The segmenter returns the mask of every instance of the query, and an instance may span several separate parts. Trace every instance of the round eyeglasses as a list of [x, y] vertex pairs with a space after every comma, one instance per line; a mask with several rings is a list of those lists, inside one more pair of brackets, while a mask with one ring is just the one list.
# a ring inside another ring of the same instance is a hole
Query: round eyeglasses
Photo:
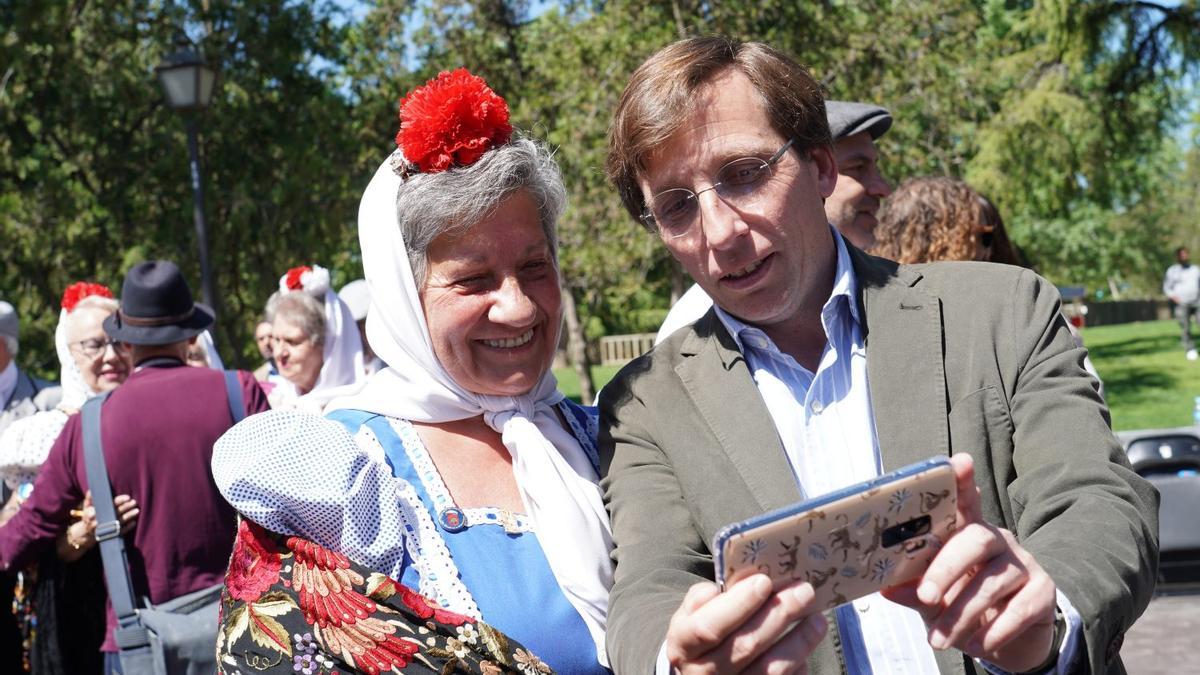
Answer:
[[78, 347], [79, 351], [85, 356], [89, 358], [94, 358], [102, 354], [110, 344], [119, 353], [127, 350], [127, 345], [122, 341], [111, 339], [100, 339], [94, 338], [71, 343], [71, 346]]
[[762, 189], [770, 178], [773, 166], [778, 163], [794, 141], [789, 139], [771, 158], [747, 157], [734, 160], [721, 167], [710, 186], [698, 191], [682, 188], [672, 188], [655, 194], [640, 217], [649, 228], [656, 229], [664, 236], [670, 238], [682, 237], [690, 232], [699, 215], [699, 195], [712, 190], [724, 201], [735, 208], [749, 208], [755, 205]]

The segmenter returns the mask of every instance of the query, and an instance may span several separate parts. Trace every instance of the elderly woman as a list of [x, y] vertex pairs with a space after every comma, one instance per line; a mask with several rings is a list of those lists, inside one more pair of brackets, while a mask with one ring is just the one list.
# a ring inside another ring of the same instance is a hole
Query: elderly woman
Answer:
[[[30, 666], [37, 673], [71, 673], [100, 672], [103, 666], [100, 647], [105, 635], [105, 599], [103, 577], [95, 540], [96, 514], [88, 499], [81, 506], [78, 519], [60, 535], [56, 552], [43, 556], [36, 568], [22, 575], [23, 593], [19, 594], [19, 613], [26, 633]], [[118, 306], [107, 287], [79, 281], [66, 289], [54, 341], [60, 362], [63, 397], [58, 407], [15, 422], [0, 437], [0, 474], [15, 493], [0, 521], [5, 523], [30, 493], [37, 473], [68, 419], [91, 397], [113, 390], [126, 380], [132, 368], [123, 345], [108, 338], [101, 324]], [[125, 494], [114, 499], [126, 528], [131, 527], [138, 515], [137, 503]]]
[[364, 375], [361, 339], [350, 311], [330, 288], [328, 272], [319, 266], [291, 268], [280, 280], [280, 293], [269, 302], [271, 318], [272, 352], [279, 375], [276, 386], [268, 395], [273, 408], [294, 408], [319, 414], [331, 398], [356, 389]]
[[[227, 433], [214, 450], [213, 473], [224, 496], [255, 526], [245, 523], [229, 575], [227, 617], [264, 600], [246, 592], [248, 571], [268, 548], [299, 560], [327, 560], [324, 569], [347, 570], [337, 586], [350, 596], [331, 602], [298, 592], [300, 612], [283, 613], [283, 635], [303, 635], [321, 659], [337, 659], [350, 623], [380, 619], [414, 612], [429, 623], [372, 633], [378, 622], [355, 633], [374, 636], [355, 643], [376, 667], [457, 665], [485, 671], [514, 666], [528, 672], [603, 673], [603, 631], [611, 573], [611, 536], [599, 489], [594, 414], [564, 399], [550, 370], [563, 318], [556, 253], [556, 222], [564, 207], [565, 191], [549, 151], [530, 139], [511, 137], [506, 104], [479, 79], [461, 70], [443, 74], [401, 101], [400, 149], [377, 172], [360, 205], [359, 230], [365, 273], [372, 301], [367, 327], [370, 342], [389, 367], [374, 376], [360, 393], [332, 403], [325, 419], [275, 412], [249, 419]], [[218, 648], [229, 665], [241, 665], [246, 651], [265, 664], [276, 656], [227, 620]], [[282, 583], [308, 590], [325, 582], [294, 573]], [[275, 572], [254, 591], [283, 592]], [[293, 538], [282, 540], [263, 533], [258, 526]], [[328, 631], [340, 618], [339, 634]]]

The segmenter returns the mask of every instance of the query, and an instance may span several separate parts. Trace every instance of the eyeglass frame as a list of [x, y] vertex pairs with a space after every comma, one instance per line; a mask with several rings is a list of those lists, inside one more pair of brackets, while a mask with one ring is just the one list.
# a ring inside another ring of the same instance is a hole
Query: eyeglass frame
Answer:
[[[669, 238], [675, 239], [688, 235], [692, 230], [695, 220], [682, 232], [675, 234], [666, 233], [659, 227], [650, 205], [655, 199], [666, 193], [676, 191], [684, 191], [691, 195], [691, 199], [698, 201], [700, 196], [709, 191], [717, 191], [718, 195], [723, 201], [727, 201], [718, 189], [728, 181], [716, 181], [708, 187], [698, 191], [683, 187], [668, 188], [652, 195], [643, 210], [639, 218], [646, 227], [652, 231]], [[723, 164], [716, 172], [717, 177], [730, 166], [743, 161], [751, 159], [763, 162], [763, 167], [759, 171], [765, 170], [770, 171], [783, 157], [786, 153], [795, 143], [795, 139], [788, 139], [786, 143], [768, 159], [750, 156], [737, 158]]]
[[[121, 353], [128, 351], [129, 345], [123, 341], [111, 338], [100, 340], [96, 338], [91, 338], [87, 339], [68, 343], [68, 349], [78, 346], [81, 353], [88, 358], [95, 358], [102, 355], [110, 345], [115, 351]], [[85, 343], [92, 343], [91, 347], [85, 346]]]

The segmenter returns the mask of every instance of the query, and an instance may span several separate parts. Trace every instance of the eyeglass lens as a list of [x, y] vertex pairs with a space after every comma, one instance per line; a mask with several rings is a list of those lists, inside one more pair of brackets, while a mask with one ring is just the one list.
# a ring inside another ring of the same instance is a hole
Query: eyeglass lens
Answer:
[[77, 343], [84, 355], [93, 358], [99, 355], [111, 344], [116, 351], [121, 351], [125, 349], [125, 344], [117, 340], [110, 340], [91, 339], [81, 341]]
[[714, 190], [722, 200], [736, 208], [753, 208], [759, 191], [771, 176], [771, 167], [793, 143], [789, 140], [770, 160], [754, 157], [741, 158], [728, 163], [719, 170], [712, 185], [698, 192], [685, 188], [676, 188], [663, 191], [653, 197], [650, 204], [649, 215], [662, 233], [669, 237], [680, 237], [689, 231], [699, 215], [699, 195], [709, 190]]

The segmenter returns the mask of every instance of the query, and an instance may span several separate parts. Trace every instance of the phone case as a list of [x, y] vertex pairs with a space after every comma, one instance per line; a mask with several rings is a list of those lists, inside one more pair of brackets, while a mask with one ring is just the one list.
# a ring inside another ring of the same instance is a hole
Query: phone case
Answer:
[[872, 593], [884, 587], [918, 578], [956, 526], [956, 484], [948, 458], [940, 457], [921, 462], [880, 477], [723, 528], [714, 538], [715, 565], [718, 583], [724, 587], [754, 573], [763, 572], [772, 578], [777, 588], [797, 580], [809, 581], [815, 589], [817, 607], [832, 608]]

